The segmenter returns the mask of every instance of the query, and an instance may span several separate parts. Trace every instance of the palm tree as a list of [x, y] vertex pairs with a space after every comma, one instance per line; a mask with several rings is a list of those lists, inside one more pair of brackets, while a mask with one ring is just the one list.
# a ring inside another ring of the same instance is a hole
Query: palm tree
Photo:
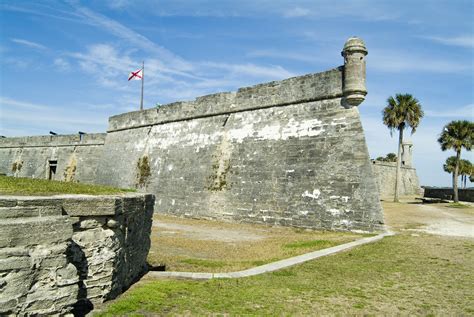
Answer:
[[391, 162], [396, 162], [397, 160], [397, 155], [394, 153], [388, 153], [386, 156], [386, 161]]
[[454, 173], [456, 165], [456, 158], [455, 156], [451, 156], [447, 158], [445, 163], [443, 166], [443, 170], [448, 173], [452, 175], [452, 181], [454, 187], [455, 178], [454, 177]]
[[461, 176], [461, 184], [463, 188], [466, 188], [467, 178], [472, 174], [472, 170], [473, 168], [472, 164], [469, 160], [461, 159], [460, 162], [459, 173]]
[[383, 109], [383, 122], [390, 130], [391, 135], [396, 128], [399, 132], [399, 136], [396, 173], [395, 189], [394, 202], [399, 202], [399, 197], [400, 169], [401, 165], [401, 155], [403, 139], [403, 132], [405, 128], [410, 127], [412, 135], [415, 132], [424, 114], [421, 108], [421, 105], [416, 98], [409, 94], [396, 94], [395, 99], [391, 95], [387, 100], [388, 105]]
[[456, 163], [454, 171], [453, 192], [454, 190], [454, 202], [458, 202], [458, 177], [461, 155], [462, 147], [469, 151], [471, 150], [473, 138], [474, 138], [474, 123], [466, 120], [460, 120], [458, 121], [453, 121], [448, 124], [444, 127], [442, 132], [438, 140], [441, 146], [441, 149], [444, 151], [448, 149], [453, 149], [456, 153]]

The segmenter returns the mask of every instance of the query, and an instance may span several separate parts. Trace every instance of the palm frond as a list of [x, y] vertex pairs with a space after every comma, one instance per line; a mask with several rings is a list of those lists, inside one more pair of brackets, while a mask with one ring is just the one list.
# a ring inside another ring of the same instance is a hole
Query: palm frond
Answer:
[[412, 130], [411, 133], [413, 134], [418, 126], [424, 113], [418, 100], [409, 94], [396, 94], [394, 99], [391, 95], [387, 100], [387, 106], [382, 110], [383, 122], [390, 130], [391, 136], [394, 129], [400, 130], [410, 126]]

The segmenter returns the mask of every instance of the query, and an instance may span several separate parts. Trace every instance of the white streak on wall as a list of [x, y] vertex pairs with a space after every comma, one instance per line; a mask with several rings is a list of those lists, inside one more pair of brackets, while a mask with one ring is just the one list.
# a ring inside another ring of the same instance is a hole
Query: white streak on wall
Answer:
[[309, 197], [314, 199], [318, 199], [320, 195], [320, 190], [316, 189], [315, 188], [311, 194], [310, 192], [306, 190], [302, 195], [302, 197]]
[[[316, 136], [324, 132], [324, 126], [321, 120], [315, 119], [310, 119], [297, 121], [293, 118], [283, 125], [278, 122], [273, 122], [262, 127], [256, 127], [255, 124], [258, 123], [258, 118], [243, 118], [242, 121], [252, 121], [237, 128], [232, 128], [226, 131], [230, 141], [234, 143], [242, 143], [246, 138], [250, 138], [260, 140], [286, 140], [292, 137], [296, 138]], [[193, 132], [193, 125], [187, 124], [185, 126], [180, 122], [175, 122], [167, 124], [155, 126], [148, 137], [137, 141], [134, 145], [135, 151], [140, 151], [144, 149], [146, 144], [148, 148], [158, 147], [164, 149], [177, 146], [181, 147], [196, 146], [196, 152], [208, 145], [218, 143], [222, 136], [223, 132], [219, 131], [208, 133], [199, 133]], [[189, 133], [182, 134], [179, 138], [173, 136], [180, 130], [189, 131]]]
[[347, 125], [346, 118], [334, 118], [331, 123], [332, 126], [339, 125]]
[[327, 210], [334, 216], [337, 216], [341, 214], [341, 211], [336, 209], [331, 209]]

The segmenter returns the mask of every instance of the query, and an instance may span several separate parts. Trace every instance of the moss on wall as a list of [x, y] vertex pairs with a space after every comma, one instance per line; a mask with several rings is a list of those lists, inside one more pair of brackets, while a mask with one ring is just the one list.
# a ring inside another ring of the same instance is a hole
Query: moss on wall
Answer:
[[145, 155], [138, 159], [136, 170], [137, 168], [136, 183], [136, 187], [139, 188], [146, 188], [149, 182], [149, 178], [151, 175], [151, 170], [150, 166], [149, 157]]
[[15, 161], [12, 165], [12, 172], [15, 173], [20, 172], [23, 165], [23, 161]]
[[77, 160], [75, 156], [76, 155], [72, 155], [67, 166], [66, 167], [64, 173], [64, 180], [68, 182], [70, 182], [75, 181], [75, 177], [77, 166]]

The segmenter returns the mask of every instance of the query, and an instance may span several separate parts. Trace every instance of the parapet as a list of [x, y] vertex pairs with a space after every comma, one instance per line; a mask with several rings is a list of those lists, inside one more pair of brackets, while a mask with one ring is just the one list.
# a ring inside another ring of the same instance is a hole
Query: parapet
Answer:
[[343, 73], [343, 67], [339, 67], [329, 71], [301, 76], [257, 85], [249, 87], [241, 88], [236, 92], [227, 92], [208, 95], [197, 98], [193, 101], [172, 103], [148, 110], [131, 112], [109, 117], [109, 123], [108, 132], [118, 131], [126, 129], [142, 127], [173, 122], [253, 110], [328, 99], [339, 98], [343, 97], [342, 83]]
[[367, 50], [363, 41], [356, 37], [352, 37], [347, 40], [341, 53], [344, 58], [344, 66], [327, 71], [257, 85], [249, 87], [241, 88], [236, 92], [227, 92], [208, 95], [197, 98], [193, 101], [177, 102], [161, 106], [158, 108], [141, 111], [130, 112], [110, 117], [108, 131], [111, 132], [179, 121], [260, 109], [314, 101], [344, 97], [343, 106], [348, 107], [357, 106], [364, 100], [367, 93], [365, 85], [365, 57]]
[[36, 136], [14, 137], [0, 138], [0, 148], [6, 148], [31, 147], [39, 147], [46, 146], [44, 147], [65, 146], [75, 146], [98, 145], [103, 145], [105, 141], [106, 133], [92, 133], [90, 134], [83, 134], [82, 136], [78, 134], [64, 135], [52, 135]]

